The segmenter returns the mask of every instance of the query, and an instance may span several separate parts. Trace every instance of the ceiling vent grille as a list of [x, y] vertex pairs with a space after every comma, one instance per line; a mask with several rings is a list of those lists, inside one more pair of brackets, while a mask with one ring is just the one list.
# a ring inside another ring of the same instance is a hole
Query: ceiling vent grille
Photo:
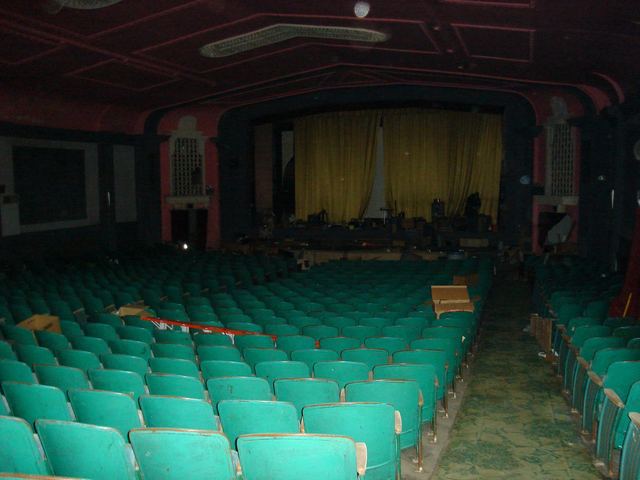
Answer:
[[214, 58], [225, 57], [299, 37], [374, 43], [385, 41], [389, 38], [387, 34], [370, 29], [314, 25], [288, 24], [276, 24], [271, 26], [204, 45], [199, 49], [202, 56]]

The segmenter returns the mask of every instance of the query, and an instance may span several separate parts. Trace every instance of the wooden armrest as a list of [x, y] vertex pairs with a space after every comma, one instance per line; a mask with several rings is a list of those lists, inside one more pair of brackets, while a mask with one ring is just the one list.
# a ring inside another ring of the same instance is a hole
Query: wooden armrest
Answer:
[[346, 395], [345, 388], [342, 388], [340, 391], [340, 398], [339, 396], [340, 402], [345, 402], [346, 400]]
[[588, 370], [590, 365], [589, 364], [583, 357], [578, 356], [577, 359], [577, 360], [582, 367], [586, 370]]
[[304, 420], [305, 419], [301, 418], [300, 423], [300, 431], [301, 433], [305, 433]]
[[363, 442], [355, 442], [356, 450], [356, 456], [357, 472], [359, 476], [363, 476], [366, 472], [367, 462], [367, 445]]
[[636, 412], [630, 412], [629, 415], [630, 420], [634, 423], [636, 427], [640, 428], [640, 413]]
[[617, 408], [622, 409], [623, 409], [625, 405], [624, 404], [618, 395], [614, 390], [608, 388], [604, 388], [604, 393], [607, 397]]
[[600, 387], [602, 387], [603, 383], [603, 381], [601, 377], [600, 377], [594, 372], [590, 370], [587, 373], [592, 382], [593, 382]]
[[394, 413], [395, 427], [395, 433], [398, 435], [402, 433], [402, 418], [401, 413], [397, 410], [396, 409]]

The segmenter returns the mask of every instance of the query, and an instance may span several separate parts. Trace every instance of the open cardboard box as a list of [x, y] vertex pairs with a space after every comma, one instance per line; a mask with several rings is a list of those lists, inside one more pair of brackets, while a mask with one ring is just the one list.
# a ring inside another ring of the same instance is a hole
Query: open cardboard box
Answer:
[[122, 317], [125, 316], [141, 316], [147, 314], [148, 306], [144, 305], [132, 304], [127, 305], [122, 305], [118, 311], [118, 315]]
[[478, 273], [471, 273], [473, 274], [461, 275], [453, 275], [453, 285], [461, 285], [472, 286], [478, 283]]
[[443, 312], [459, 311], [474, 312], [474, 305], [469, 296], [468, 290], [466, 285], [447, 285], [437, 286], [435, 285], [431, 287], [434, 310], [438, 319]]
[[61, 330], [59, 317], [50, 315], [37, 314], [28, 318], [17, 324], [17, 326], [23, 328], [34, 331], [49, 331], [57, 333], [62, 333]]

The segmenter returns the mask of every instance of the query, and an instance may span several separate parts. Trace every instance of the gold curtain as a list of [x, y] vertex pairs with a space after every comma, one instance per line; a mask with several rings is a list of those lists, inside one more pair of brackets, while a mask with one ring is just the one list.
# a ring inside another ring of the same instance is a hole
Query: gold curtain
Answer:
[[295, 148], [295, 209], [297, 218], [306, 220], [308, 215], [326, 210], [330, 222], [346, 222], [362, 216], [370, 199], [375, 170], [376, 134], [380, 119], [380, 111], [345, 111], [301, 117], [294, 121]]
[[441, 198], [445, 203], [447, 215], [458, 215], [463, 213], [466, 199], [471, 193], [478, 192], [482, 202], [481, 213], [490, 215], [495, 224], [497, 217], [502, 150], [502, 124], [501, 115], [414, 109], [384, 111], [384, 121], [385, 192], [388, 205], [398, 211], [404, 211], [408, 217], [423, 217], [431, 221], [431, 204], [434, 198]]

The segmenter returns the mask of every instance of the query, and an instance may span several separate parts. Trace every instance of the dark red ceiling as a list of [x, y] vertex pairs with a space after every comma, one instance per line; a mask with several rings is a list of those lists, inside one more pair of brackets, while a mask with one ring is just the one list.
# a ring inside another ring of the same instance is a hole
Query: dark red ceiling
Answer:
[[[632, 90], [640, 72], [640, 7], [637, 0], [393, 0], [369, 0], [372, 9], [366, 19], [356, 19], [353, 13], [354, 0], [305, 1], [293, 0], [129, 0], [98, 10], [75, 10], [64, 8], [56, 14], [47, 13], [43, 7], [47, 0], [0, 0], [0, 79], [10, 88], [147, 110], [192, 102], [213, 102], [225, 106], [255, 102], [293, 93], [346, 86], [413, 83], [515, 91], [555, 85], [598, 88], [616, 101]], [[197, 51], [204, 44], [263, 28], [276, 23], [289, 23], [363, 27], [387, 33], [389, 40], [373, 45], [334, 40], [294, 39], [223, 58], [204, 58]]]

